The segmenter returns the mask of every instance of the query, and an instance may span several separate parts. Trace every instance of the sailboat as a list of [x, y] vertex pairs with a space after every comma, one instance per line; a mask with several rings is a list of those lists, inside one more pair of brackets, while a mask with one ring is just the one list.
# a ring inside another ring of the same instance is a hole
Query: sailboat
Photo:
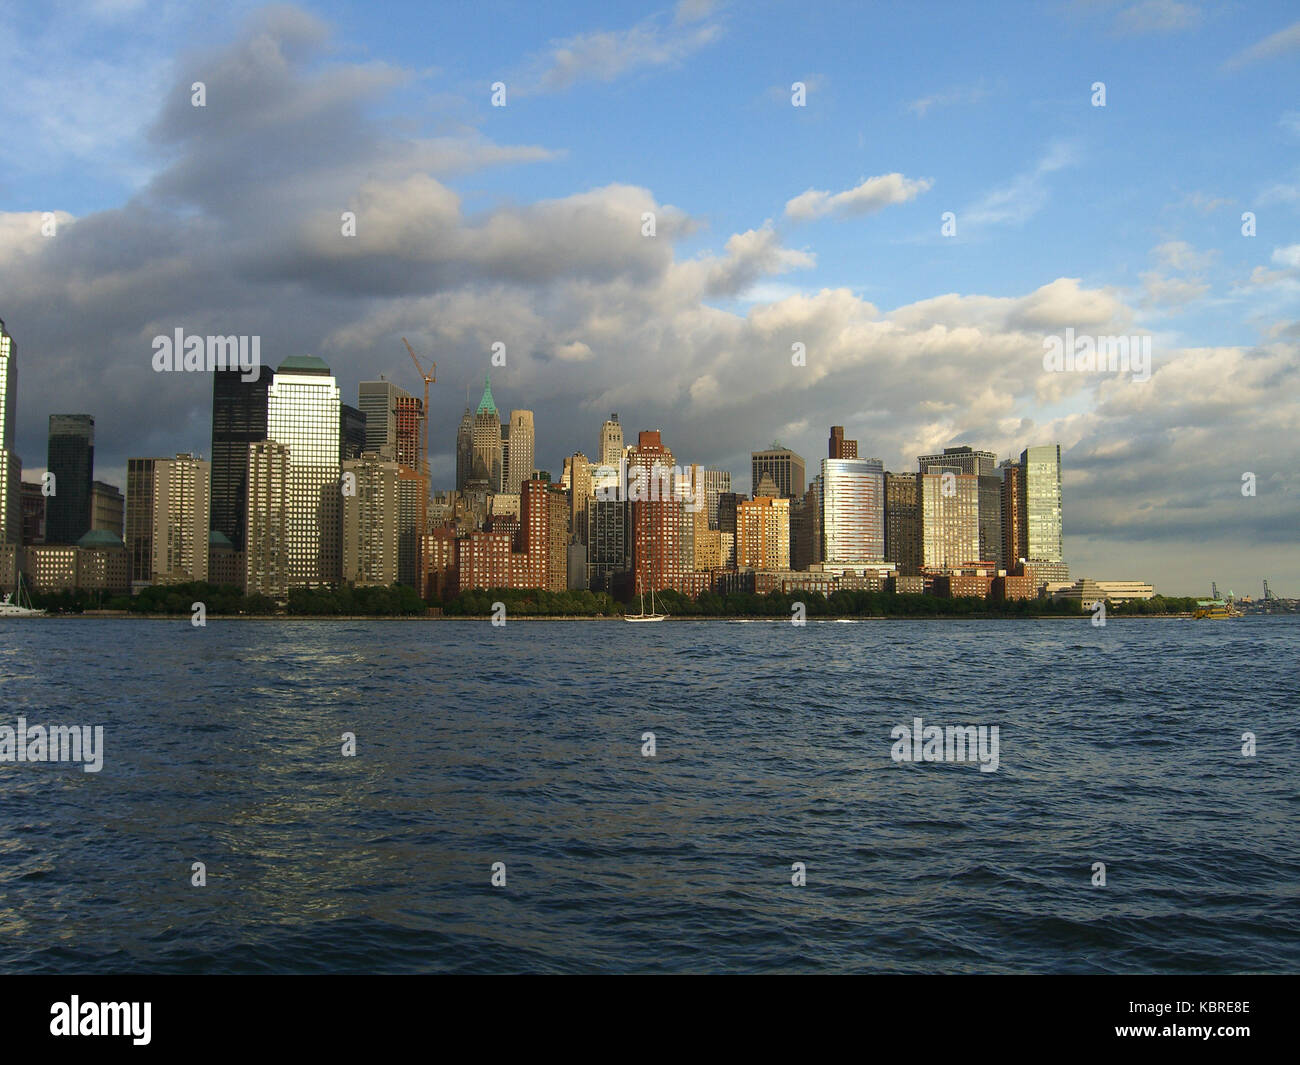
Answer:
[[45, 616], [47, 612], [42, 609], [34, 609], [31, 604], [30, 597], [25, 595], [23, 587], [21, 571], [18, 575], [16, 592], [6, 594], [0, 604], [0, 618]]
[[639, 575], [637, 582], [640, 597], [640, 613], [635, 615], [624, 614], [624, 620], [630, 622], [656, 622], [664, 620], [668, 615], [655, 612], [654, 597], [654, 588], [651, 589], [651, 613], [647, 614], [645, 608], [644, 593]]

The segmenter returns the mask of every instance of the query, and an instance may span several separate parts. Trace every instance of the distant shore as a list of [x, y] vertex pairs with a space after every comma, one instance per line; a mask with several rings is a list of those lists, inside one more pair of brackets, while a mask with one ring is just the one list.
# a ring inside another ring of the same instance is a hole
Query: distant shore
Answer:
[[[411, 622], [491, 622], [492, 615], [410, 615], [396, 616], [374, 615], [307, 615], [261, 614], [221, 615], [208, 614], [205, 621], [238, 621], [349, 622], [372, 621]], [[1092, 614], [1084, 613], [1076, 616], [1056, 614], [1030, 615], [976, 614], [876, 615], [846, 615], [806, 618], [806, 623], [829, 622], [902, 621], [912, 620], [933, 621], [963, 620], [984, 621], [1030, 620], [1091, 621]], [[146, 614], [116, 611], [88, 611], [83, 613], [54, 614], [43, 616], [39, 620], [90, 619], [97, 620], [158, 620], [190, 622], [190, 614]], [[767, 615], [671, 615], [664, 619], [671, 622], [721, 621], [791, 624], [791, 618]], [[507, 614], [507, 621], [623, 621], [623, 615], [598, 615], [588, 616]], [[1107, 620], [1163, 620], [1192, 619], [1192, 613], [1112, 615]]]

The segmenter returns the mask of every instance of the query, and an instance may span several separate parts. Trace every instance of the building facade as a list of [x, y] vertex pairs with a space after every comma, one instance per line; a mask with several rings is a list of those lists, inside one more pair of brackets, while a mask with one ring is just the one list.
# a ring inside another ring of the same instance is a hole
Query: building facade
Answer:
[[54, 476], [51, 494], [46, 499], [46, 539], [48, 543], [74, 545], [92, 527], [91, 501], [94, 461], [94, 418], [86, 414], [50, 415], [47, 460], [47, 471]]

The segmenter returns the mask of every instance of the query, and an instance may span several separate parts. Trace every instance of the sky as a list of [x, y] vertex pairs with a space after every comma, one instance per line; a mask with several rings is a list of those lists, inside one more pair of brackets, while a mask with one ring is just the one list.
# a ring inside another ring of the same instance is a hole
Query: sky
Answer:
[[[892, 471], [915, 470], [917, 455], [964, 443], [1014, 459], [1028, 445], [1062, 444], [1066, 558], [1075, 577], [1151, 580], [1164, 594], [1259, 593], [1300, 594], [1300, 7], [1281, 2], [1083, 0], [985, 4], [788, 2], [540, 5], [496, 2], [259, 4], [166, 2], [0, 3], [0, 39], [7, 43], [0, 127], [0, 313], [18, 349], [17, 445], [27, 481], [40, 478], [50, 413], [91, 413], [96, 419], [96, 477], [124, 486], [127, 457], [210, 451], [211, 380], [202, 373], [155, 373], [152, 338], [173, 333], [260, 336], [263, 361], [314, 353], [332, 366], [347, 403], [380, 374], [418, 395], [423, 387], [400, 339], [437, 366], [429, 430], [434, 488], [453, 487], [455, 427], [490, 371], [497, 406], [535, 411], [538, 465], [558, 477], [565, 454], [595, 452], [602, 420], [616, 410], [627, 434], [659, 428], [678, 460], [731, 470], [735, 488], [749, 489], [749, 453], [779, 440], [817, 468], [833, 423]], [[1043, 363], [1053, 338], [1150, 338], [1150, 372], [1058, 371]], [[505, 344], [505, 366], [492, 367], [493, 344]]]

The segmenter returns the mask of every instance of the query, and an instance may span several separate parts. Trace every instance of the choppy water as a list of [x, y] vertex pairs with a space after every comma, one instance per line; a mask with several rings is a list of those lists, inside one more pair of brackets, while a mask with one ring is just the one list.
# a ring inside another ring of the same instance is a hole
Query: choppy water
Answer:
[[[105, 768], [95, 775], [67, 765], [0, 764], [0, 971], [517, 971], [1226, 972], [1300, 970], [1300, 745], [1297, 736], [1299, 618], [1224, 622], [1113, 620], [1102, 630], [1077, 621], [891, 621], [842, 624], [541, 622], [232, 622], [57, 620], [0, 622], [0, 724], [104, 724]], [[928, 724], [999, 725], [1001, 768], [893, 762], [890, 729], [919, 715]], [[207, 863], [207, 887], [190, 886], [193, 861]], [[791, 863], [807, 863], [807, 887], [791, 886]], [[340, 756], [343, 732], [356, 733], [358, 757]], [[1257, 734], [1256, 757], [1241, 756], [1242, 732]], [[657, 756], [641, 755], [644, 730], [656, 733]], [[489, 884], [496, 861], [506, 863], [506, 887]], [[1106, 887], [1090, 884], [1095, 861], [1107, 865]]]

